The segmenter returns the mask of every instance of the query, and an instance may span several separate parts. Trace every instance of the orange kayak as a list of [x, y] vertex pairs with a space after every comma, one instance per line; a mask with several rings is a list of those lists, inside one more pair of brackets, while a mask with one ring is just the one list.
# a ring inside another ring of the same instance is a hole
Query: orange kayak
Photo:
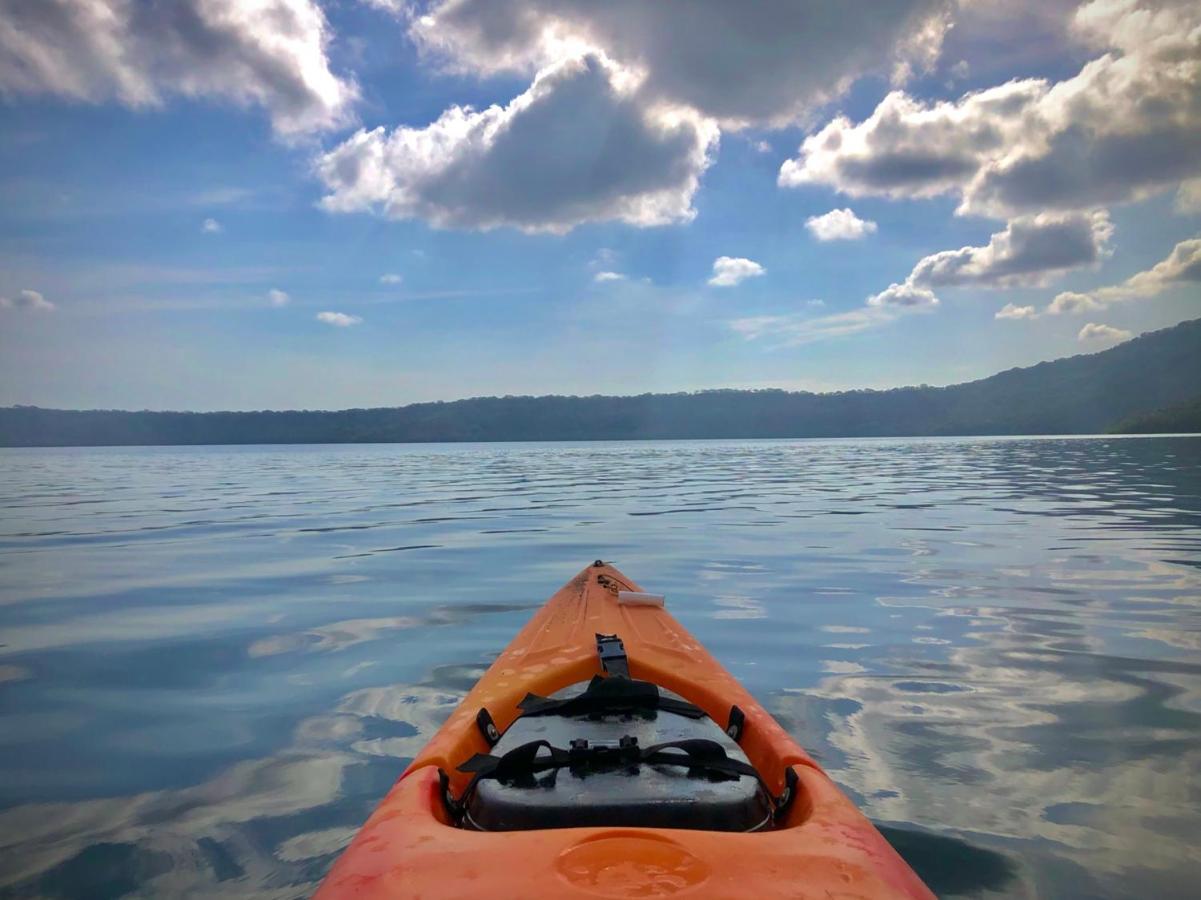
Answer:
[[811, 758], [663, 606], [615, 568], [599, 561], [578, 574], [538, 611], [420, 752], [330, 871], [317, 893], [317, 898], [491, 898], [578, 897], [933, 898], [928, 888]]

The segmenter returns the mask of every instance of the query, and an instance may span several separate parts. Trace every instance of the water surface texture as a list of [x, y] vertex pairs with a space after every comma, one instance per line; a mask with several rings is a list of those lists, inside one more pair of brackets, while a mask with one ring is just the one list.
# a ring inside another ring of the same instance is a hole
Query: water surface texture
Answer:
[[0, 452], [0, 895], [62, 897], [305, 897], [412, 756], [538, 604], [596, 556], [613, 561], [669, 606], [817, 758], [939, 892], [948, 895], [1091, 897], [1196, 896], [1201, 804], [1201, 438], [1095, 438], [21, 450]]

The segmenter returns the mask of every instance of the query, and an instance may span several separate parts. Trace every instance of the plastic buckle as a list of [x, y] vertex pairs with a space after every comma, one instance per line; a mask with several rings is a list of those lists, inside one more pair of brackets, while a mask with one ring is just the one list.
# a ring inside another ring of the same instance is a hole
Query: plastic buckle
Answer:
[[617, 634], [607, 635], [597, 633], [596, 638], [597, 653], [604, 671], [611, 675], [629, 677], [628, 658], [622, 641]]

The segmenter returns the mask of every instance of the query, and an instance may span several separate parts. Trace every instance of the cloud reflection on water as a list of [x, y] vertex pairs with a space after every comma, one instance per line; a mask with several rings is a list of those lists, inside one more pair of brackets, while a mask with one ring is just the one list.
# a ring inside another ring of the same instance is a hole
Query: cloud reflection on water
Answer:
[[[292, 744], [269, 758], [240, 762], [195, 787], [71, 803], [27, 804], [0, 811], [0, 888], [19, 894], [87, 894], [104, 888], [98, 877], [138, 886], [141, 892], [163, 896], [219, 897], [231, 894], [259, 898], [294, 897], [312, 890], [332, 855], [342, 849], [390, 783], [459, 702], [482, 668], [447, 666], [436, 671], [428, 684], [378, 686], [347, 693], [337, 704], [335, 714], [312, 717], [297, 724]], [[368, 736], [382, 722], [409, 732], [404, 738]], [[374, 786], [365, 793], [353, 783], [365, 775]], [[313, 828], [313, 824], [344, 819], [342, 826]]]
[[939, 890], [1022, 896], [1191, 896], [1195, 888], [1201, 701], [1197, 654], [1201, 623], [1201, 439], [985, 439], [981, 438], [541, 445], [105, 449], [0, 452], [0, 573], [0, 890], [90, 899], [132, 891], [158, 895], [296, 897], [314, 884], [349, 831], [362, 822], [424, 738], [541, 600], [581, 565], [603, 555], [655, 592], [863, 803]]

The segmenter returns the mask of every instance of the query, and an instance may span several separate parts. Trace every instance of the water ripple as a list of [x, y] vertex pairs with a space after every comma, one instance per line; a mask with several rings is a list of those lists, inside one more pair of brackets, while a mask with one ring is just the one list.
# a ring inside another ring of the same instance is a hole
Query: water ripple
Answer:
[[943, 896], [1189, 896], [1195, 884], [1201, 728], [1201, 439], [958, 439], [27, 450], [0, 453], [0, 894], [86, 897], [135, 890], [144, 895], [298, 896], [308, 892], [411, 756], [540, 602], [591, 558], [610, 558], [650, 589], [667, 594], [669, 607], [798, 737]]

